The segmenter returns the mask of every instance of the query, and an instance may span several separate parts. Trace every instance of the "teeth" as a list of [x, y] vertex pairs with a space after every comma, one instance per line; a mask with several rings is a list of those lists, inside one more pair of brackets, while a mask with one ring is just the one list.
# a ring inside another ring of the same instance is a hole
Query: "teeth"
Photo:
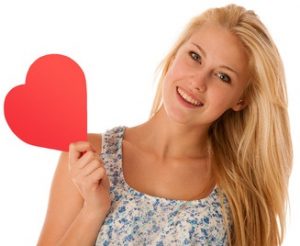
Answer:
[[201, 102], [194, 99], [188, 95], [182, 90], [179, 88], [177, 88], [178, 93], [183, 97], [181, 98], [184, 98], [187, 102], [196, 106], [199, 106], [203, 104]]

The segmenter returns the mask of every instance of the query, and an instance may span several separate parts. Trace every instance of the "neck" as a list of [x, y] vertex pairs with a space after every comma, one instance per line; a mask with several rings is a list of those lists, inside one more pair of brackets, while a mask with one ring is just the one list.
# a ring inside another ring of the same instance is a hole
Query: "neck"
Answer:
[[149, 143], [152, 143], [153, 151], [161, 158], [171, 157], [178, 158], [184, 157], [195, 158], [204, 158], [208, 157], [209, 147], [208, 126], [190, 126], [192, 125], [178, 123], [173, 121], [167, 117], [163, 109], [159, 109], [161, 110], [151, 119], [146, 123], [145, 122], [144, 127], [148, 128], [147, 131], [149, 134], [144, 140]]

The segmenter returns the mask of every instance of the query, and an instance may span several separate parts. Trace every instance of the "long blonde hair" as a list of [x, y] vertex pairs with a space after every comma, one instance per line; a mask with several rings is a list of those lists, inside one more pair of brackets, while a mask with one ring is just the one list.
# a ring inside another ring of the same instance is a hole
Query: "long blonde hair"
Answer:
[[233, 225], [230, 235], [230, 245], [246, 246], [250, 245], [261, 246], [272, 246], [281, 244], [284, 236], [286, 211], [288, 196], [288, 183], [292, 162], [292, 148], [287, 107], [287, 97], [283, 67], [280, 56], [270, 34], [254, 12], [235, 5], [229, 5], [222, 8], [209, 9], [201, 15], [192, 19], [172, 49], [161, 64], [161, 74], [151, 113], [152, 117], [158, 111], [162, 104], [162, 83], [170, 65], [178, 50], [201, 25], [206, 22], [212, 22], [222, 26], [230, 31], [239, 38], [244, 45], [249, 57], [250, 82], [245, 92], [245, 98], [249, 103], [247, 107], [241, 111], [237, 112], [230, 110], [226, 112], [215, 122], [210, 126], [210, 138], [216, 164], [215, 171], [219, 186], [224, 193], [229, 203]]

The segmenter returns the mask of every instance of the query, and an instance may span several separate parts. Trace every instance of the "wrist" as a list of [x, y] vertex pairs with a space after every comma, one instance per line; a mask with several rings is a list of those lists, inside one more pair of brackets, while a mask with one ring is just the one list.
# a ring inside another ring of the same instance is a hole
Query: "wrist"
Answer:
[[99, 220], [104, 220], [109, 211], [109, 207], [107, 208], [100, 208], [98, 207], [96, 208], [88, 206], [85, 202], [81, 210], [82, 214], [86, 217], [92, 220], [92, 219]]

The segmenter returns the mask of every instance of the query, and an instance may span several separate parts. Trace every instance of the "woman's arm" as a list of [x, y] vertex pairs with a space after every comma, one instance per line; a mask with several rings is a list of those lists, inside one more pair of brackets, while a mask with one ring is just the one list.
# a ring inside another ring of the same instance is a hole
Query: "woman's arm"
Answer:
[[108, 211], [110, 206], [109, 191], [109, 182], [101, 161], [98, 156], [101, 144], [101, 139], [99, 135], [89, 135], [89, 142], [80, 142], [71, 145], [69, 153], [65, 152], [61, 154], [52, 184], [46, 218], [38, 243], [39, 246], [48, 245], [94, 245], [99, 231]]

